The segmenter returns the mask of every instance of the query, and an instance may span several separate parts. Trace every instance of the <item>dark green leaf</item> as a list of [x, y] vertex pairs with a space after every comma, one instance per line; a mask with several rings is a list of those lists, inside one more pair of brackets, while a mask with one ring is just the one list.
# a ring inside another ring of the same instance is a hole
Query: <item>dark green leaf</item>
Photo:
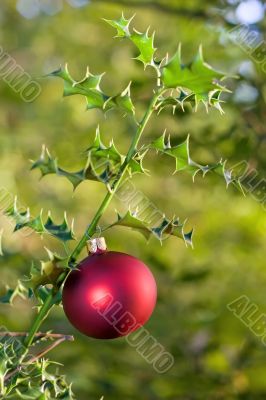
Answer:
[[55, 174], [67, 178], [73, 186], [74, 191], [80, 183], [86, 180], [91, 180], [101, 182], [107, 185], [117, 173], [125, 158], [122, 154], [120, 154], [112, 140], [108, 147], [104, 146], [101, 140], [99, 128], [97, 128], [95, 139], [92, 145], [85, 151], [86, 157], [86, 163], [84, 167], [78, 171], [74, 172], [69, 172], [58, 166], [56, 158], [53, 158], [46, 147], [44, 146], [40, 157], [35, 163], [34, 161], [31, 169], [38, 169], [41, 171], [42, 177], [49, 174]]
[[186, 233], [184, 231], [184, 224], [180, 223], [178, 219], [174, 218], [171, 221], [166, 218], [162, 218], [162, 220], [158, 226], [151, 226], [147, 220], [138, 217], [138, 211], [134, 212], [128, 211], [123, 217], [118, 214], [118, 220], [109, 227], [107, 229], [114, 226], [122, 226], [131, 228], [143, 234], [146, 239], [149, 239], [153, 234], [158, 240], [162, 241], [171, 236], [175, 236], [180, 238], [184, 240], [185, 244], [192, 245], [192, 240], [193, 230]]
[[51, 174], [55, 174], [59, 176], [63, 176], [69, 180], [73, 186], [74, 189], [82, 182], [86, 179], [98, 180], [97, 175], [92, 166], [88, 156], [86, 164], [84, 168], [78, 171], [74, 172], [69, 172], [59, 167], [58, 167], [56, 158], [53, 158], [50, 154], [47, 148], [44, 145], [42, 151], [40, 158], [37, 161], [33, 162], [31, 169], [40, 169], [42, 177]]
[[64, 242], [75, 239], [73, 229], [73, 221], [71, 228], [69, 225], [66, 218], [66, 214], [64, 215], [64, 219], [62, 224], [55, 224], [51, 217], [50, 213], [49, 213], [45, 223], [43, 220], [42, 214], [42, 210], [37, 217], [32, 217], [30, 214], [30, 210], [22, 211], [19, 210], [17, 204], [17, 198], [14, 202], [10, 208], [6, 210], [5, 214], [8, 216], [13, 218], [15, 222], [14, 232], [24, 228], [29, 228], [34, 231], [40, 234], [49, 234]]
[[[91, 180], [101, 182], [110, 187], [112, 181], [117, 175], [126, 157], [119, 152], [113, 141], [110, 142], [109, 146], [105, 146], [102, 141], [100, 131], [98, 126], [94, 141], [91, 146], [87, 148], [85, 152], [86, 156], [86, 165], [78, 171], [74, 172], [69, 172], [58, 166], [57, 159], [51, 156], [47, 148], [43, 146], [42, 152], [40, 157], [37, 161], [33, 162], [31, 169], [40, 169], [42, 177], [49, 174], [55, 174], [67, 178], [73, 186], [74, 191], [80, 183], [86, 180]], [[129, 173], [144, 173], [148, 172], [143, 168], [143, 158], [145, 153], [141, 154], [137, 153], [129, 163]], [[27, 213], [21, 213], [20, 215], [21, 221], [18, 221], [18, 227], [28, 221]], [[52, 234], [54, 229], [49, 217], [46, 226]], [[64, 222], [63, 225], [58, 227], [64, 231]], [[57, 231], [58, 237], [61, 231]], [[37, 224], [38, 220], [34, 222]], [[40, 226], [40, 231], [42, 230]]]
[[97, 127], [95, 138], [93, 143], [90, 147], [86, 149], [85, 153], [92, 159], [96, 159], [109, 160], [120, 165], [122, 164], [125, 158], [117, 149], [113, 141], [112, 140], [108, 147], [105, 146], [102, 141], [99, 127]]
[[226, 180], [226, 185], [233, 184], [237, 187], [244, 193], [241, 183], [240, 178], [233, 176], [231, 171], [226, 169], [226, 162], [222, 160], [215, 164], [211, 165], [202, 165], [192, 160], [190, 156], [189, 141], [189, 134], [185, 141], [180, 144], [176, 146], [171, 147], [170, 137], [166, 138], [165, 131], [162, 136], [153, 141], [149, 147], [154, 149], [159, 152], [169, 155], [175, 159], [176, 165], [175, 172], [183, 171], [183, 170], [187, 171], [193, 175], [193, 181], [195, 177], [200, 171], [204, 177], [208, 172], [213, 171], [222, 176]]
[[8, 304], [12, 304], [16, 297], [21, 297], [19, 298], [25, 299], [29, 297], [31, 297], [31, 291], [25, 286], [23, 282], [19, 281], [18, 280], [17, 286], [13, 289], [7, 288], [7, 290], [5, 294], [4, 295], [0, 297], [0, 303]]

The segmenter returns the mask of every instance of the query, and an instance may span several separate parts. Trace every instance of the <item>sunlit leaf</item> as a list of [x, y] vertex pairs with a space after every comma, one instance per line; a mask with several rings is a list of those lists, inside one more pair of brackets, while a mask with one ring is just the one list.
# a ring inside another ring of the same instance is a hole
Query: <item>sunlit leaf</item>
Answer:
[[154, 56], [156, 49], [154, 46], [154, 33], [149, 34], [149, 27], [146, 32], [142, 33], [137, 31], [136, 29], [130, 30], [130, 26], [132, 19], [133, 21], [134, 15], [131, 19], [126, 19], [123, 14], [121, 18], [117, 20], [104, 20], [109, 24], [117, 30], [116, 38], [128, 38], [131, 42], [135, 44], [140, 53], [136, 58], [136, 59], [140, 61], [144, 64], [144, 68], [150, 65], [155, 68], [158, 68], [154, 60]]
[[98, 75], [94, 75], [87, 69], [85, 77], [79, 81], [74, 80], [69, 73], [67, 63], [64, 68], [61, 68], [49, 74], [49, 76], [60, 77], [64, 82], [64, 87], [63, 96], [81, 95], [85, 97], [88, 111], [90, 109], [100, 109], [106, 112], [114, 108], [120, 109], [127, 114], [133, 115], [135, 112], [134, 106], [131, 99], [130, 92], [130, 85], [121, 93], [120, 93], [115, 96], [109, 96], [104, 93], [101, 88], [101, 81], [105, 73]]
[[83, 79], [79, 81], [75, 81], [71, 76], [68, 70], [67, 63], [64, 68], [61, 68], [49, 74], [49, 76], [53, 76], [62, 78], [64, 82], [64, 88], [63, 95], [66, 96], [77, 95], [77, 94], [85, 96], [87, 104], [87, 109], [91, 109], [95, 108], [104, 109], [105, 102], [110, 98], [101, 91], [100, 85], [103, 74], [99, 75], [94, 75], [90, 73], [88, 68], [86, 74]]
[[130, 36], [129, 26], [134, 17], [134, 16], [129, 19], [127, 19], [125, 18], [123, 12], [122, 15], [120, 19], [116, 20], [110, 20], [104, 19], [104, 21], [105, 21], [115, 28], [116, 28], [117, 32], [117, 33], [116, 37], [121, 38], [127, 37]]
[[130, 93], [131, 82], [130, 82], [126, 89], [120, 94], [117, 95], [113, 97], [111, 97], [111, 103], [113, 103], [119, 108], [126, 113], [134, 115], [135, 113], [135, 108], [131, 98], [131, 91]]
[[26, 281], [27, 285], [31, 287], [35, 291], [40, 286], [48, 284], [52, 284], [56, 286], [57, 281], [60, 276], [67, 268], [67, 262], [68, 258], [59, 256], [59, 255], [47, 249], [48, 256], [48, 260], [44, 261], [41, 261], [39, 265], [33, 264], [30, 273], [30, 278]]
[[173, 57], [162, 69], [162, 81], [165, 87], [171, 89], [179, 89], [192, 96], [195, 103], [195, 110], [200, 102], [203, 102], [206, 107], [210, 106], [214, 106], [220, 110], [219, 99], [221, 93], [229, 90], [220, 84], [226, 78], [225, 74], [216, 70], [204, 61], [201, 46], [199, 49], [198, 53], [192, 62], [188, 64], [183, 64], [181, 57], [181, 44]]

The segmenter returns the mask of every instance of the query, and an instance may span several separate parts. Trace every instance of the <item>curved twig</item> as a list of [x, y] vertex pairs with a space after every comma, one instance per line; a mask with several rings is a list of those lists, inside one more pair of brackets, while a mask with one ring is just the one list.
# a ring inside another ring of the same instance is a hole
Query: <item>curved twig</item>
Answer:
[[[73, 341], [74, 337], [71, 335], [58, 334], [48, 333], [42, 333], [40, 332], [35, 334], [35, 337], [42, 338], [42, 337], [46, 337], [52, 339], [57, 339], [48, 346], [45, 348], [40, 352], [31, 358], [26, 362], [22, 364], [17, 366], [16, 369], [15, 369], [5, 376], [4, 381], [5, 382], [11, 378], [15, 375], [22, 369], [23, 365], [29, 365], [33, 363], [42, 357], [60, 344], [65, 341]], [[23, 337], [27, 336], [27, 332], [0, 332], [0, 337], [6, 336], [15, 337]]]
[[[48, 333], [46, 333], [39, 332], [35, 334], [36, 339], [37, 338], [43, 338], [45, 337], [53, 339], [62, 339], [68, 341], [73, 341], [74, 339], [75, 338], [71, 335], [59, 334], [47, 332]], [[0, 332], [0, 337], [8, 336], [13, 337], [25, 337], [29, 334], [26, 332]]]

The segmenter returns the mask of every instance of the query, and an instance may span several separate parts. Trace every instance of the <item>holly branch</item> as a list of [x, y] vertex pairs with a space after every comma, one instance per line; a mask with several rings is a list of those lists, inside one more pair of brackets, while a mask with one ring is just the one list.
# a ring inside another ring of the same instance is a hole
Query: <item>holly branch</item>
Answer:
[[[102, 216], [108, 207], [123, 178], [124, 175], [132, 159], [137, 151], [137, 146], [141, 137], [150, 118], [156, 108], [156, 105], [161, 94], [163, 93], [164, 89], [158, 89], [153, 96], [148, 108], [134, 135], [125, 160], [122, 165], [112, 186], [110, 191], [108, 191], [90, 224], [69, 257], [69, 266], [73, 267], [79, 255], [85, 246], [87, 241], [94, 235], [97, 229], [97, 226]], [[43, 305], [33, 324], [29, 333], [24, 342], [26, 350], [31, 344], [37, 331], [55, 303], [55, 299], [57, 295], [58, 290], [56, 287], [56, 291], [51, 291]], [[69, 272], [67, 269], [65, 273], [61, 278], [61, 285]]]
[[[167, 57], [163, 60], [157, 60], [155, 56], [156, 50], [154, 46], [154, 34], [150, 34], [148, 29], [144, 34], [131, 29], [132, 18], [126, 19], [123, 14], [119, 20], [106, 20], [106, 22], [116, 29], [118, 38], [127, 39], [135, 45], [139, 52], [137, 59], [144, 65], [144, 69], [151, 67], [156, 70], [157, 84], [147, 109], [141, 121], [137, 125], [128, 151], [113, 181], [108, 182], [108, 191], [85, 232], [69, 256], [68, 261], [68, 268], [74, 268], [77, 259], [89, 239], [95, 234], [98, 224], [113, 198], [134, 158], [141, 153], [137, 146], [153, 113], [171, 105], [175, 111], [177, 106], [194, 105], [196, 110], [201, 102], [206, 108], [213, 107], [222, 112], [220, 95], [228, 89], [220, 83], [225, 79], [225, 75], [209, 66], [204, 60], [201, 47], [192, 63], [186, 65], [182, 64], [181, 55], [181, 45], [176, 53], [169, 61]], [[134, 114], [134, 107], [128, 90], [120, 95], [111, 96], [102, 92], [100, 85], [103, 74], [93, 75], [88, 70], [84, 79], [76, 81], [72, 78], [67, 67], [49, 74], [63, 79], [64, 85], [64, 96], [80, 95], [86, 98], [88, 109], [98, 108], [104, 111], [121, 106], [130, 115]], [[39, 312], [24, 342], [26, 349], [30, 346], [37, 331], [53, 306], [58, 292], [69, 272], [67, 268], [60, 276], [59, 280], [48, 295]], [[170, 145], [165, 144], [162, 138], [160, 142], [152, 143], [151, 147], [174, 156], [178, 165], [187, 163], [194, 172], [201, 170], [206, 172], [218, 168], [219, 164], [215, 167], [207, 166], [205, 171], [204, 168], [190, 159], [187, 152], [184, 156], [187, 160], [182, 160], [185, 149], [181, 146], [170, 150]], [[40, 160], [34, 163], [34, 168], [39, 167], [43, 175], [59, 171], [55, 161], [49, 157], [49, 163]], [[94, 151], [90, 156], [96, 156]], [[85, 178], [87, 173], [82, 173]], [[223, 176], [227, 176], [226, 171]]]
[[[72, 340], [72, 336], [53, 334], [43, 334], [38, 331], [54, 306], [61, 303], [61, 295], [62, 287], [68, 275], [76, 266], [80, 255], [87, 243], [96, 233], [101, 219], [125, 178], [137, 173], [145, 174], [143, 160], [148, 150], [154, 150], [174, 158], [176, 163], [176, 172], [187, 171], [194, 177], [199, 173], [205, 175], [214, 171], [225, 180], [226, 184], [241, 185], [238, 180], [226, 167], [226, 163], [221, 161], [211, 165], [202, 165], [193, 160], [190, 156], [188, 140], [173, 147], [164, 134], [145, 146], [140, 146], [140, 141], [153, 114], [158, 114], [164, 109], [170, 107], [174, 112], [178, 107], [184, 111], [191, 110], [196, 111], [202, 103], [207, 110], [212, 107], [222, 113], [222, 94], [229, 91], [224, 85], [225, 74], [214, 69], [204, 61], [201, 47], [191, 63], [183, 64], [180, 45], [171, 59], [167, 55], [162, 59], [157, 58], [154, 43], [154, 33], [150, 33], [149, 29], [142, 33], [131, 28], [133, 18], [128, 19], [123, 15], [119, 19], [105, 21], [116, 29], [116, 37], [130, 42], [138, 53], [136, 60], [142, 63], [145, 69], [152, 68], [155, 72], [154, 89], [143, 117], [137, 122], [135, 115], [135, 106], [131, 98], [130, 85], [122, 92], [114, 95], [104, 93], [101, 88], [103, 74], [93, 75], [88, 68], [84, 78], [78, 81], [73, 79], [67, 67], [57, 69], [49, 75], [62, 79], [64, 86], [63, 96], [79, 95], [85, 98], [88, 110], [98, 109], [105, 113], [111, 110], [122, 113], [133, 120], [135, 128], [128, 150], [125, 155], [119, 153], [113, 141], [107, 147], [102, 143], [99, 128], [97, 130], [94, 142], [86, 151], [86, 164], [80, 171], [70, 172], [58, 165], [58, 160], [44, 147], [39, 159], [32, 164], [32, 169], [40, 170], [42, 177], [53, 174], [70, 181], [74, 189], [85, 181], [92, 180], [105, 184], [107, 191], [100, 205], [81, 238], [66, 257], [61, 257], [47, 249], [49, 260], [41, 262], [40, 266], [32, 266], [29, 278], [20, 282], [15, 290], [8, 289], [7, 293], [1, 300], [6, 303], [12, 302], [15, 296], [34, 297], [38, 300], [38, 311], [27, 334], [23, 333], [10, 333], [10, 336], [22, 336], [23, 344], [18, 363], [22, 363], [34, 342], [46, 336], [55, 339], [54, 343], [31, 360], [40, 370], [47, 366], [39, 363], [39, 359], [53, 348], [65, 340]], [[20, 211], [15, 204], [7, 210], [7, 215], [15, 220], [15, 230], [29, 228], [41, 235], [51, 235], [63, 243], [76, 240], [73, 231], [73, 226], [70, 227], [65, 216], [62, 224], [56, 225], [49, 214], [45, 221], [41, 214], [33, 218], [29, 210]], [[150, 232], [160, 240], [164, 234], [176, 236], [191, 244], [192, 232], [185, 233], [183, 227], [176, 218], [169, 220], [165, 219], [163, 223], [150, 229], [145, 220], [138, 217], [137, 209], [134, 214], [128, 210], [127, 214], [108, 226], [107, 230], [116, 225], [137, 229], [146, 235]], [[13, 378], [19, 371], [19, 366], [13, 365], [8, 379]]]

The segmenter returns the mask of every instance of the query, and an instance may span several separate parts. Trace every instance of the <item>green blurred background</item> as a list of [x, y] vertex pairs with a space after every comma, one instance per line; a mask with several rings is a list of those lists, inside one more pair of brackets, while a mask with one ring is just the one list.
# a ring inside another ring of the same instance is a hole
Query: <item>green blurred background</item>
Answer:
[[[73, 195], [70, 183], [63, 178], [49, 176], [40, 181], [38, 171], [30, 172], [30, 159], [38, 159], [42, 144], [46, 144], [66, 169], [74, 170], [84, 165], [82, 151], [92, 143], [98, 122], [106, 144], [113, 138], [122, 153], [126, 153], [132, 133], [132, 122], [115, 111], [105, 116], [99, 111], [85, 112], [85, 102], [80, 96], [62, 99], [62, 82], [42, 77], [67, 61], [71, 73], [77, 80], [82, 78], [88, 64], [93, 74], [106, 71], [102, 89], [111, 94], [120, 91], [132, 80], [132, 94], [139, 117], [145, 109], [155, 80], [152, 71], [143, 72], [142, 66], [131, 58], [137, 55], [130, 43], [113, 40], [114, 31], [100, 18], [118, 18], [123, 10], [128, 17], [136, 12], [135, 27], [141, 31], [150, 25], [156, 32], [156, 46], [160, 57], [175, 51], [178, 43], [182, 43], [184, 61], [190, 60], [202, 42], [206, 60], [216, 68], [240, 76], [237, 81], [228, 81], [233, 94], [227, 96], [222, 117], [217, 110], [206, 111], [201, 106], [197, 113], [177, 111], [173, 117], [169, 109], [151, 121], [143, 139], [144, 143], [157, 138], [166, 127], [175, 143], [179, 143], [190, 133], [193, 159], [205, 163], [227, 158], [230, 166], [244, 159], [258, 170], [262, 179], [265, 175], [266, 161], [265, 101], [266, 95], [265, 73], [237, 44], [229, 40], [224, 31], [239, 23], [246, 22], [263, 36], [265, 29], [262, 3], [256, 0], [223, 2], [194, 0], [182, 1], [60, 1], [0, 0], [0, 44], [42, 87], [41, 95], [32, 103], [26, 103], [0, 79], [0, 184], [18, 197], [21, 205], [29, 206], [34, 214], [51, 210], [59, 223], [65, 210], [70, 218], [75, 218], [75, 234], [80, 237], [105, 193], [103, 184], [84, 182]], [[188, 218], [187, 227], [195, 227], [194, 249], [188, 249], [181, 240], [172, 237], [161, 244], [153, 237], [148, 244], [138, 233], [122, 228], [116, 228], [105, 233], [109, 249], [126, 252], [140, 258], [150, 266], [158, 282], [158, 304], [146, 328], [175, 357], [175, 365], [167, 373], [160, 375], [123, 339], [112, 341], [97, 341], [83, 336], [72, 328], [59, 307], [54, 309], [43, 328], [75, 335], [75, 343], [61, 345], [50, 353], [51, 358], [63, 364], [60, 371], [67, 375], [79, 400], [104, 398], [110, 400], [205, 399], [266, 399], [266, 349], [257, 337], [227, 309], [226, 305], [242, 294], [258, 305], [260, 313], [266, 313], [266, 278], [265, 257], [266, 225], [265, 210], [250, 194], [245, 197], [232, 187], [226, 188], [223, 179], [211, 174], [205, 178], [197, 177], [194, 184], [188, 174], [171, 175], [174, 168], [171, 160], [154, 155], [148, 158], [145, 166], [151, 170], [151, 177], [134, 176], [134, 184], [169, 217], [176, 213], [182, 220]], [[20, 233], [12, 234], [13, 224], [1, 214], [0, 225], [4, 230], [3, 241], [4, 256], [0, 257], [1, 279], [0, 291], [4, 292], [5, 285], [15, 286], [17, 278], [27, 274], [32, 262], [47, 258], [45, 247], [64, 253], [55, 240], [33, 234], [25, 237]], [[13, 331], [26, 331], [35, 312], [29, 301], [15, 301], [15, 307], [0, 305], [1, 323]], [[115, 199], [103, 219], [103, 224], [114, 220], [116, 210], [125, 211], [124, 205]]]

